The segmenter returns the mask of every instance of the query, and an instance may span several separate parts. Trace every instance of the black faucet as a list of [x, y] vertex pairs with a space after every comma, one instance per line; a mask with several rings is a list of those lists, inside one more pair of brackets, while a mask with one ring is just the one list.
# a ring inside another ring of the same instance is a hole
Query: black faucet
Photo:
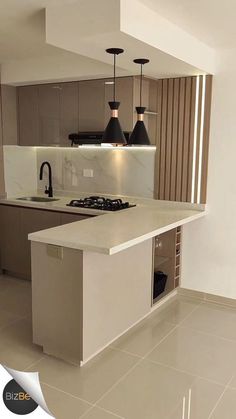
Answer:
[[46, 193], [49, 197], [53, 197], [52, 177], [52, 171], [50, 163], [46, 161], [45, 161], [41, 164], [40, 171], [40, 180], [44, 179], [43, 178], [43, 170], [45, 165], [48, 166], [49, 184], [48, 188], [46, 185], [45, 190], [45, 195]]

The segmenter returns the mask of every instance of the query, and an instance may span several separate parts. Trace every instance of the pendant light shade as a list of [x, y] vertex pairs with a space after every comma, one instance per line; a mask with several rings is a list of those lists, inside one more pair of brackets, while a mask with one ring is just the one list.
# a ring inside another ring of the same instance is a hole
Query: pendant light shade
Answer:
[[137, 121], [131, 135], [129, 139], [129, 145], [150, 145], [150, 140], [143, 120], [145, 111], [146, 108], [142, 106], [142, 89], [143, 73], [142, 69], [144, 64], [148, 63], [150, 61], [147, 59], [141, 58], [139, 59], [135, 59], [134, 62], [141, 65], [140, 84], [140, 106], [136, 107], [137, 117]]
[[126, 140], [119, 121], [118, 116], [118, 111], [120, 102], [116, 101], [116, 56], [124, 52], [124, 50], [119, 48], [110, 48], [105, 51], [114, 56], [114, 64], [113, 87], [113, 101], [110, 101], [109, 104], [111, 111], [111, 117], [105, 130], [103, 136], [102, 143], [109, 143], [118, 145], [122, 145], [126, 144]]

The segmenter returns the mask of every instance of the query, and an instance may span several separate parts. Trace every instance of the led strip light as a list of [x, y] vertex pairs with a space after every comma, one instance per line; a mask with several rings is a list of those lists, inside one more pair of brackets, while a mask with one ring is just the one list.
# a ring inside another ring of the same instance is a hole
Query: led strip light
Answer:
[[[197, 190], [197, 203], [200, 203], [201, 199], [201, 194], [202, 172], [203, 145], [204, 133], [204, 121], [205, 107], [206, 85], [206, 75], [202, 76], [201, 99], [201, 111], [200, 122], [199, 145], [199, 152], [198, 167]], [[195, 203], [195, 194], [196, 172], [197, 149], [198, 125], [199, 110], [200, 82], [200, 78], [201, 77], [197, 76], [196, 83], [196, 88], [195, 109], [194, 130], [193, 153], [192, 179], [191, 199], [191, 203]]]
[[201, 114], [200, 131], [200, 135], [199, 154], [199, 160], [198, 175], [198, 179], [197, 198], [197, 203], [200, 203], [201, 197], [201, 191], [202, 163], [203, 142], [204, 130], [204, 122], [205, 104], [206, 84], [206, 76], [203, 76], [202, 89], [202, 95]]
[[198, 117], [199, 97], [199, 76], [197, 76], [196, 81], [196, 91], [195, 106], [195, 110], [194, 129], [194, 133], [193, 152], [193, 157], [192, 176], [192, 180], [191, 199], [191, 203], [194, 203], [195, 189], [195, 185], [196, 165], [196, 157], [197, 141], [198, 121]]

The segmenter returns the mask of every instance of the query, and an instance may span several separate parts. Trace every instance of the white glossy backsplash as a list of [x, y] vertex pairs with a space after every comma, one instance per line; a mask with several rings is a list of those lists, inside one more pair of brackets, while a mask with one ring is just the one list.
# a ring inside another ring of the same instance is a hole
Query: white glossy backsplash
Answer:
[[[27, 147], [9, 146], [4, 146], [5, 177], [7, 196], [13, 196], [22, 193], [39, 189], [43, 191], [48, 180], [45, 167], [45, 178], [41, 182], [38, 177], [40, 166], [43, 161], [49, 161], [52, 167], [54, 191], [63, 192], [83, 192], [105, 194], [125, 195], [145, 197], [153, 197], [154, 185], [154, 180], [155, 148], [107, 148], [97, 147], [91, 148], [87, 147], [75, 148]], [[84, 169], [89, 169], [93, 171], [93, 177], [87, 177], [83, 176]]]
[[4, 155], [4, 167], [5, 189], [7, 197], [13, 197], [17, 195], [22, 195], [26, 192], [31, 191], [37, 191], [37, 164], [36, 147], [5, 146], [3, 146]]
[[[38, 171], [42, 162], [46, 160], [50, 162], [53, 172], [53, 182], [55, 190], [62, 190], [76, 192], [80, 192], [114, 194], [148, 197], [153, 197], [154, 185], [154, 174], [155, 148], [146, 149], [108, 148], [84, 148], [37, 148], [37, 157]], [[89, 169], [93, 170], [93, 177], [83, 177], [83, 169]], [[45, 185], [45, 181], [37, 184], [42, 189]]]

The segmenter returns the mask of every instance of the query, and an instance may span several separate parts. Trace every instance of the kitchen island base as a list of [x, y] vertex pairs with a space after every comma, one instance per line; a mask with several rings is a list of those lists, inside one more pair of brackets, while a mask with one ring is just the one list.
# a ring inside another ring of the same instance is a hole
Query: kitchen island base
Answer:
[[33, 327], [33, 342], [42, 346], [44, 352], [72, 363], [80, 365], [85, 363], [126, 331], [151, 312], [152, 298], [152, 261], [153, 255], [152, 238], [113, 255], [109, 255], [51, 245], [45, 243], [31, 242], [32, 268]]

